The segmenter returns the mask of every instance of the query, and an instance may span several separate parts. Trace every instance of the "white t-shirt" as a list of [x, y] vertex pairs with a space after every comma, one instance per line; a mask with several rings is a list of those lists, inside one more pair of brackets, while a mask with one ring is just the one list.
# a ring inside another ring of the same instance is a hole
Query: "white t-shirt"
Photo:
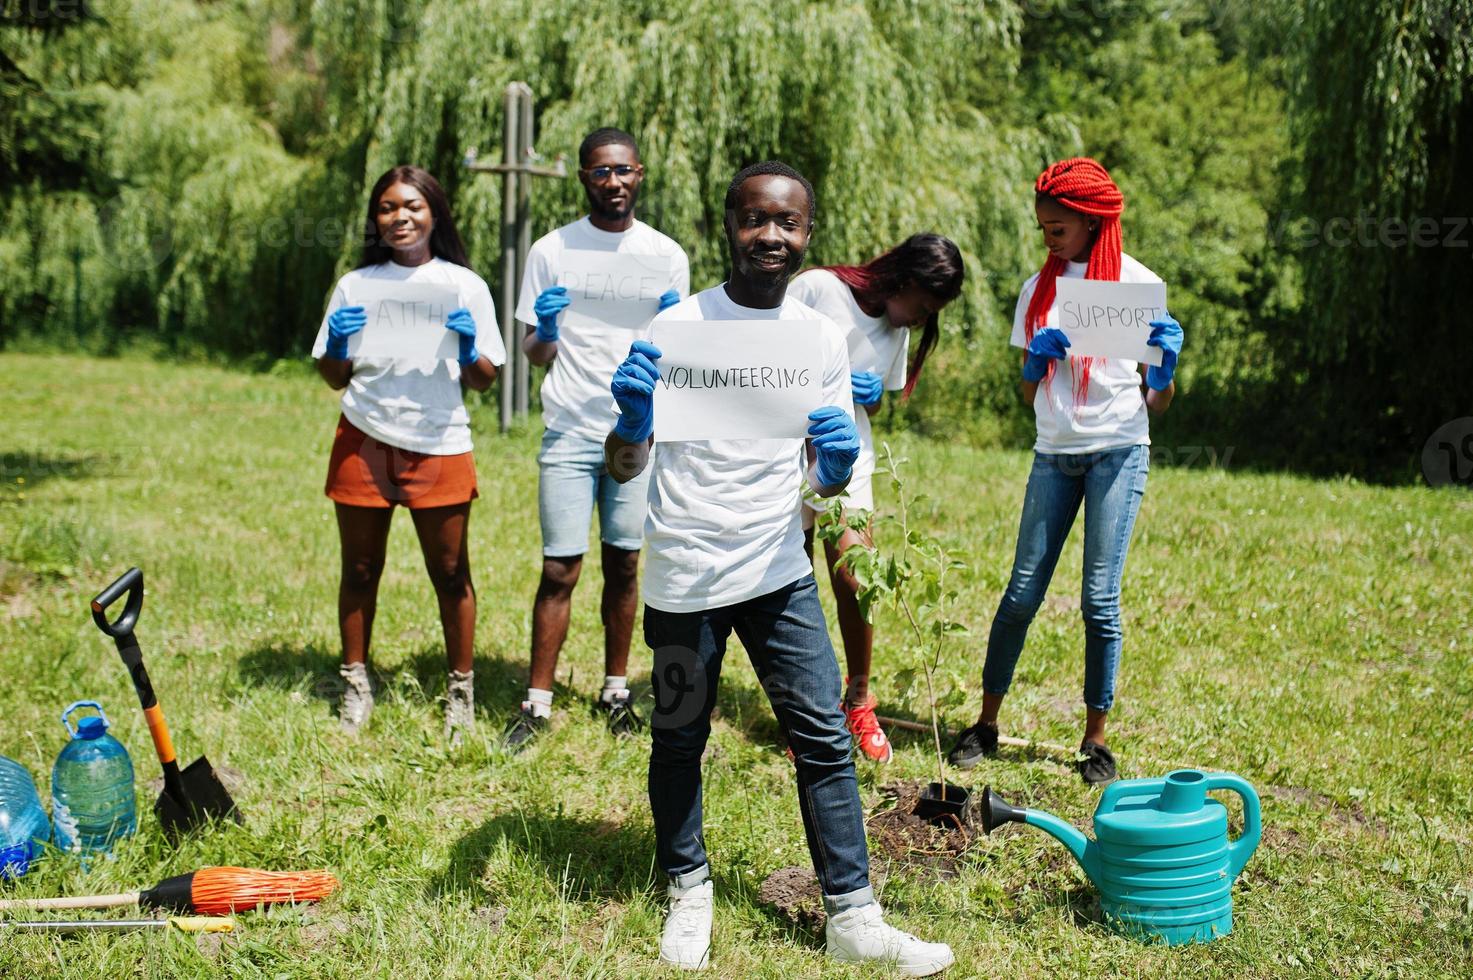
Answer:
[[[655, 609], [671, 612], [690, 612], [727, 606], [776, 591], [812, 573], [812, 566], [805, 551], [799, 504], [806, 481], [807, 463], [803, 439], [730, 440], [702, 442], [658, 442], [659, 419], [656, 415], [645, 545], [644, 601]], [[822, 334], [824, 403], [850, 410], [852, 403], [848, 358], [842, 332], [833, 322], [790, 296], [776, 309], [751, 309], [732, 303], [722, 284], [703, 291], [660, 313], [655, 319], [713, 321], [713, 330], [723, 329], [722, 321], [769, 319], [816, 321]]]
[[[472, 450], [468, 411], [464, 405], [460, 382], [461, 369], [456, 359], [418, 362], [391, 359], [353, 358], [351, 378], [341, 400], [341, 411], [351, 424], [382, 442], [402, 449], [434, 455], [455, 455]], [[437, 257], [419, 267], [402, 266], [392, 261], [349, 271], [335, 286], [311, 353], [315, 359], [325, 355], [328, 332], [328, 315], [347, 304], [352, 282], [368, 279], [449, 284], [456, 287], [459, 305], [469, 310], [476, 324], [476, 347], [497, 367], [505, 363], [505, 352], [493, 301], [486, 283], [472, 270]]]
[[[1092, 365], [1085, 399], [1076, 406], [1074, 392], [1074, 357], [1059, 360], [1052, 378], [1039, 383], [1034, 402], [1037, 431], [1035, 451], [1052, 454], [1081, 454], [1150, 443], [1148, 413], [1140, 387], [1143, 382], [1136, 361], [1111, 358], [1096, 358]], [[1024, 345], [1026, 313], [1039, 277], [1036, 273], [1025, 282], [1016, 305], [1012, 335], [1013, 345]], [[1162, 281], [1153, 272], [1127, 254], [1122, 253], [1120, 282], [1153, 283]], [[1061, 278], [1085, 278], [1087, 263], [1069, 262]], [[1049, 310], [1044, 326], [1057, 326], [1057, 304]]]
[[[610, 386], [614, 371], [626, 356], [633, 337], [628, 329], [603, 328], [566, 324], [561, 316], [557, 352], [540, 387], [544, 424], [547, 429], [601, 442], [608, 434], [613, 404]], [[586, 216], [538, 239], [529, 250], [515, 316], [524, 324], [535, 326], [537, 318], [533, 308], [537, 297], [546, 289], [557, 284], [565, 250], [585, 250], [671, 257], [670, 286], [683, 297], [689, 294], [689, 265], [687, 255], [674, 240], [637, 220], [625, 232], [609, 232], [597, 229]]]
[[[909, 329], [893, 327], [885, 314], [875, 318], [865, 313], [856, 300], [851, 289], [833, 273], [824, 269], [812, 269], [800, 275], [790, 283], [788, 295], [819, 311], [837, 324], [845, 334], [851, 372], [873, 372], [881, 376], [884, 388], [891, 391], [905, 388]], [[861, 405], [852, 402], [851, 407], [861, 439], [861, 450], [853, 472], [853, 480], [861, 480], [872, 475], [876, 466], [876, 455], [869, 414]]]

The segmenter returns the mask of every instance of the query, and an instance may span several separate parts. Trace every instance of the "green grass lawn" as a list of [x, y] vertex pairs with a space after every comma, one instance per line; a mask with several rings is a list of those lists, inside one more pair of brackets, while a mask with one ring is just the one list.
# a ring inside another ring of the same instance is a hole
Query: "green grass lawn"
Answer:
[[[66, 737], [57, 715], [74, 698], [101, 699], [140, 771], [140, 833], [88, 870], [55, 855], [3, 894], [24, 897], [127, 891], [206, 864], [335, 869], [344, 887], [321, 907], [244, 914], [229, 940], [152, 935], [0, 938], [0, 977], [654, 976], [662, 905], [645, 790], [646, 743], [610, 741], [586, 710], [602, 676], [596, 565], [587, 569], [558, 676], [559, 724], [532, 753], [508, 760], [494, 752], [496, 737], [522, 696], [532, 596], [539, 567], [534, 426], [501, 438], [491, 409], [474, 412], [482, 495], [472, 512], [472, 558], [480, 601], [476, 666], [479, 733], [463, 750], [447, 754], [440, 733], [445, 664], [435, 606], [408, 518], [395, 520], [371, 660], [382, 690], [371, 726], [355, 741], [340, 736], [335, 716], [337, 537], [322, 485], [336, 411], [332, 392], [309, 374], [248, 375], [146, 362], [0, 355], [0, 753], [22, 761], [43, 784]], [[872, 848], [882, 900], [896, 924], [956, 949], [954, 976], [1467, 976], [1473, 969], [1473, 495], [1206, 469], [1201, 466], [1153, 471], [1124, 582], [1126, 640], [1112, 740], [1125, 777], [1161, 775], [1180, 764], [1238, 772], [1263, 795], [1264, 842], [1235, 887], [1235, 933], [1210, 945], [1165, 950], [1116, 937], [1099, 924], [1091, 887], [1059, 843], [1028, 827], [976, 840], [952, 872]], [[757, 889], [773, 870], [807, 863], [790, 767], [750, 667], [730, 658], [706, 773], [706, 827], [718, 897], [712, 966], [718, 976], [877, 976], [885, 971], [835, 968], [822, 957], [822, 936], [760, 902]], [[1029, 456], [897, 436], [929, 523], [970, 556], [962, 603], [973, 632], [951, 654], [947, 673], [969, 696], [946, 720], [954, 729], [970, 722], [978, 702], [986, 630], [1008, 572]], [[137, 633], [184, 762], [203, 752], [233, 776], [245, 820], [169, 847], [149, 812], [157, 769], [136, 700], [112, 645], [91, 623], [86, 600], [133, 563], [145, 569], [148, 593]], [[1078, 527], [1020, 665], [1002, 725], [1008, 735], [1075, 744], [1082, 721]], [[958, 778], [1087, 826], [1097, 795], [1049, 756], [1009, 751]], [[929, 738], [897, 732], [894, 764], [858, 768], [867, 809], [884, 809], [883, 784], [930, 774]], [[896, 622], [880, 621], [876, 689], [894, 712], [924, 712], [894, 700]], [[637, 642], [631, 673], [645, 690], [647, 651]]]

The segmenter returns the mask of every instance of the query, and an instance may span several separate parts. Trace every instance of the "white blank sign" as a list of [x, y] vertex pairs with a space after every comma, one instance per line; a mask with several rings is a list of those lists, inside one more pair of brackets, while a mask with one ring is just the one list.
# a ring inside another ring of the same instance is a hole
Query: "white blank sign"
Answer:
[[[458, 358], [458, 335], [446, 328], [447, 315], [460, 306], [457, 288], [448, 284], [378, 280], [362, 280], [351, 284], [347, 305], [364, 306], [367, 321], [363, 330], [349, 338], [349, 357], [358, 357], [423, 362]], [[495, 325], [476, 324], [478, 331]]]
[[654, 436], [658, 442], [807, 437], [808, 414], [823, 403], [823, 369], [820, 324], [795, 320], [756, 320], [752, 321], [657, 321], [652, 328], [652, 341], [663, 353], [657, 364], [661, 373], [654, 397]]
[[1166, 316], [1166, 287], [1164, 283], [1128, 283], [1059, 277], [1056, 282], [1055, 321], [1052, 325], [1062, 330], [1070, 341], [1069, 355], [1126, 359], [1160, 366], [1162, 359], [1161, 349], [1146, 344], [1151, 332], [1150, 321]]

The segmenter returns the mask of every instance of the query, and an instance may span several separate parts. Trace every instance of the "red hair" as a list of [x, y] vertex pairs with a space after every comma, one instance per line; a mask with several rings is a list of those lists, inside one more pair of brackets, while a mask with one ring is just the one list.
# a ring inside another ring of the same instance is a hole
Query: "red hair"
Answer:
[[[877, 306], [912, 285], [918, 286], [943, 305], [953, 301], [960, 293], [965, 272], [960, 249], [950, 240], [936, 233], [922, 232], [911, 236], [890, 250], [862, 265], [836, 265], [824, 267], [848, 287], [862, 306]], [[934, 313], [927, 316], [917, 348], [909, 368], [902, 398], [909, 398], [920, 376], [927, 357], [939, 340], [939, 315]]]
[[[1085, 275], [1087, 279], [1119, 281], [1121, 267], [1122, 238], [1119, 218], [1124, 208], [1123, 195], [1104, 167], [1092, 158], [1076, 157], [1053, 163], [1041, 173], [1035, 183], [1036, 195], [1051, 199], [1072, 210], [1101, 219], [1092, 245]], [[1050, 254], [1041, 269], [1025, 317], [1025, 339], [1030, 342], [1036, 331], [1042, 328], [1056, 296], [1056, 279], [1067, 268], [1064, 260]], [[1090, 372], [1094, 358], [1071, 358], [1077, 367], [1074, 393], [1075, 403], [1081, 404], [1087, 395]], [[1046, 382], [1051, 382], [1055, 368], [1051, 362]]]

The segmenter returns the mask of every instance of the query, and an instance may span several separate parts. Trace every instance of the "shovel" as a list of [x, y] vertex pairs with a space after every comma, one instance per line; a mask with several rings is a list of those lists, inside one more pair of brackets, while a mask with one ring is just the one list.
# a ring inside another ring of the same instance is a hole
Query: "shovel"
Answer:
[[[228, 817], [239, 823], [241, 819], [233, 799], [206, 758], [201, 756], [181, 771], [169, 731], [143, 662], [134, 631], [143, 600], [143, 573], [135, 566], [110, 585], [91, 601], [92, 616], [100, 629], [114, 640], [138, 695], [163, 773], [164, 787], [154, 808], [166, 835], [171, 841], [209, 821]], [[122, 615], [110, 622], [105, 610], [126, 593], [127, 598]]]

